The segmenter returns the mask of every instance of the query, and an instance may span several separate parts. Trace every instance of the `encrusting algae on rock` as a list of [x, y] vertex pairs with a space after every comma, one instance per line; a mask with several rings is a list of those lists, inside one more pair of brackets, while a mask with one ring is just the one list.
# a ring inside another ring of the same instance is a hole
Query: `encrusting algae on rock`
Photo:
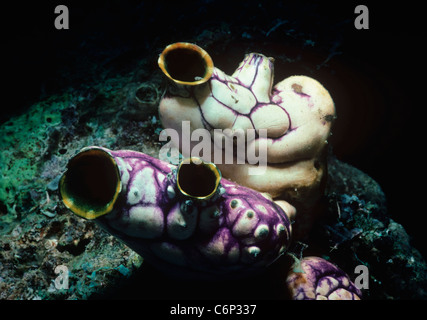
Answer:
[[[1, 161], [0, 168], [0, 299], [85, 299], [115, 283], [141, 266], [142, 258], [130, 249], [104, 233], [92, 223], [86, 223], [82, 220], [69, 215], [60, 198], [58, 191], [58, 182], [67, 164], [69, 155], [89, 144], [94, 143], [109, 145], [122, 135], [130, 136], [125, 130], [114, 133], [110, 127], [111, 118], [108, 122], [97, 114], [93, 106], [98, 96], [106, 96], [107, 85], [101, 82], [92, 88], [90, 94], [84, 89], [77, 90], [71, 89], [60, 95], [54, 95], [30, 107], [26, 113], [11, 118], [0, 126]], [[152, 152], [151, 143], [147, 143], [156, 127], [156, 122], [150, 117], [139, 125], [145, 130], [136, 143], [144, 143], [146, 152]], [[53, 281], [59, 276], [54, 272], [57, 266], [64, 266], [68, 268], [69, 274], [68, 289], [57, 289]], [[117, 87], [110, 87], [116, 94], [110, 96], [127, 98], [128, 90], [116, 79]], [[114, 99], [107, 101], [106, 105], [119, 110], [121, 105], [116, 105]], [[95, 95], [92, 90], [99, 90]]]

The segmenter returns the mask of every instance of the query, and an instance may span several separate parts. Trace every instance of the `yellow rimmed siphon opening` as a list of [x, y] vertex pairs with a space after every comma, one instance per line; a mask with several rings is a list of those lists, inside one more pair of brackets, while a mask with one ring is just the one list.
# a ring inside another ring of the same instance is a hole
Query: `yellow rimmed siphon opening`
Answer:
[[98, 148], [88, 148], [83, 150], [71, 159], [68, 164], [67, 170], [60, 179], [59, 186], [60, 195], [65, 206], [78, 216], [88, 219], [94, 219], [111, 212], [122, 188], [119, 169], [113, 157], [105, 150]]
[[183, 42], [178, 42], [167, 46], [160, 55], [158, 61], [158, 65], [166, 76], [177, 84], [194, 86], [202, 84], [208, 81], [212, 75], [214, 67], [212, 59], [205, 50], [195, 44]]
[[177, 186], [181, 193], [186, 196], [197, 199], [209, 199], [215, 194], [219, 187], [221, 178], [221, 173], [214, 163], [204, 161], [200, 158], [196, 157], [191, 157], [183, 160], [179, 165], [177, 171]]

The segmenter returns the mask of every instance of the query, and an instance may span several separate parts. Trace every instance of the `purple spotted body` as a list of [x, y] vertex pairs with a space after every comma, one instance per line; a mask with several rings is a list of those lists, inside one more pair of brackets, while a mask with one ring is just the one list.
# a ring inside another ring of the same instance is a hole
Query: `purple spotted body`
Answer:
[[122, 240], [151, 263], [164, 271], [182, 276], [207, 278], [220, 276], [249, 274], [273, 262], [285, 251], [290, 240], [290, 223], [284, 211], [275, 203], [254, 190], [241, 186], [222, 178], [216, 194], [207, 200], [194, 199], [181, 193], [176, 184], [177, 167], [139, 152], [127, 151], [112, 151], [104, 149], [113, 157], [119, 169], [122, 183], [120, 207], [116, 206], [111, 212], [95, 220], [111, 234]]
[[317, 257], [306, 257], [300, 261], [297, 270], [293, 270], [289, 273], [286, 281], [289, 289], [294, 300], [360, 300], [362, 295], [360, 289], [357, 288], [345, 272], [333, 264], [324, 259]]

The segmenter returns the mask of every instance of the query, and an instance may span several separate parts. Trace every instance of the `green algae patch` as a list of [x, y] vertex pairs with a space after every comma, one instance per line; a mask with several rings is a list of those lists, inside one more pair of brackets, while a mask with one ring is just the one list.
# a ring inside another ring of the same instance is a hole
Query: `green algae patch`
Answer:
[[[39, 170], [49, 153], [49, 144], [48, 139], [52, 130], [61, 123], [61, 112], [69, 103], [69, 96], [65, 94], [61, 96], [55, 96], [47, 100], [35, 104], [31, 106], [27, 113], [12, 118], [0, 126], [0, 199], [2, 210], [10, 212], [15, 203], [19, 208], [23, 200], [24, 196], [29, 190], [41, 188]], [[8, 212], [1, 212], [4, 214]]]

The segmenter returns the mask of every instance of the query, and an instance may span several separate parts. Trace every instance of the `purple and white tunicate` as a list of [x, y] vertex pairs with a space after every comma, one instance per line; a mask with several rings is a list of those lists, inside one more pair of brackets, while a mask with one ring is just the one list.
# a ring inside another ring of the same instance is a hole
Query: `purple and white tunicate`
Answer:
[[197, 158], [185, 159], [178, 167], [139, 152], [129, 151], [113, 151], [98, 147], [90, 147], [84, 149], [69, 161], [68, 167], [60, 182], [60, 191], [64, 204], [76, 214], [85, 218], [92, 219], [114, 236], [120, 239], [143, 257], [146, 261], [171, 274], [184, 277], [209, 278], [246, 275], [260, 270], [274, 261], [285, 252], [291, 238], [291, 224], [282, 207], [258, 192], [222, 178], [220, 172], [214, 164], [204, 162]]
[[317, 257], [306, 257], [294, 265], [294, 269], [289, 272], [286, 281], [287, 286], [291, 294], [292, 300], [360, 300], [362, 295], [360, 289], [358, 289], [345, 272], [327, 260]]
[[[215, 66], [211, 58], [205, 50], [194, 44], [179, 42], [168, 45], [161, 53], [158, 60], [159, 67], [170, 81], [159, 105], [160, 120], [166, 132], [170, 132], [171, 144], [181, 152], [185, 157], [196, 156], [215, 163], [225, 177], [239, 184], [261, 192], [269, 193], [274, 200], [281, 199], [291, 203], [297, 210], [294, 228], [294, 239], [301, 239], [310, 229], [316, 219], [316, 212], [314, 208], [323, 194], [327, 172], [326, 152], [333, 122], [336, 116], [334, 103], [330, 94], [321, 83], [310, 77], [299, 75], [291, 76], [274, 84], [274, 59], [259, 53], [248, 53], [230, 76]], [[207, 134], [201, 135], [200, 131], [207, 132], [209, 147], [201, 152], [198, 143]]]
[[[176, 130], [179, 134], [179, 141], [173, 141], [185, 157], [193, 156], [194, 143], [188, 148], [182, 144], [191, 140], [190, 134], [195, 130], [203, 129], [213, 133], [224, 132], [224, 139], [238, 139], [244, 136], [247, 150], [254, 150], [257, 154], [266, 152], [267, 171], [257, 176], [248, 174], [249, 170], [258, 166], [249, 160], [247, 155], [233, 155], [236, 160], [232, 163], [217, 162], [214, 154], [199, 155], [205, 160], [215, 162], [225, 177], [243, 185], [262, 192], [268, 192], [274, 198], [296, 201], [302, 206], [311, 207], [321, 194], [321, 182], [325, 172], [324, 152], [335, 115], [334, 103], [328, 91], [315, 79], [305, 76], [290, 76], [273, 86], [274, 72], [274, 59], [259, 53], [248, 53], [231, 76], [215, 67], [208, 53], [195, 44], [178, 42], [167, 46], [159, 56], [158, 64], [165, 75], [171, 80], [159, 106], [159, 115], [164, 128]], [[225, 155], [227, 151], [223, 144], [212, 141], [212, 153], [222, 150]], [[183, 131], [183, 124], [189, 121], [191, 125], [191, 132]]]

